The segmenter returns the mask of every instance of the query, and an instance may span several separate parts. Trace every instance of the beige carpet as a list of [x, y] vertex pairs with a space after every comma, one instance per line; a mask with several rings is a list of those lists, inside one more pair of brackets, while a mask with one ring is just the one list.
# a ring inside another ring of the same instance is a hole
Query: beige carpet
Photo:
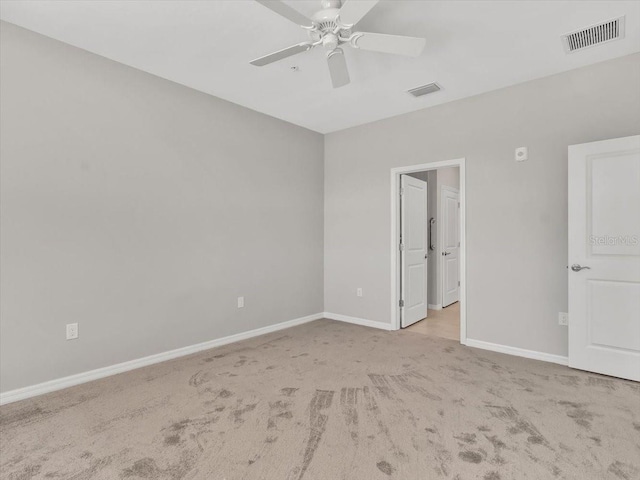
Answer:
[[387, 332], [323, 320], [0, 408], [2, 479], [141, 479], [282, 480], [385, 479], [418, 480], [441, 479], [640, 479], [640, 385], [554, 365], [464, 347], [452, 341], [408, 332]]

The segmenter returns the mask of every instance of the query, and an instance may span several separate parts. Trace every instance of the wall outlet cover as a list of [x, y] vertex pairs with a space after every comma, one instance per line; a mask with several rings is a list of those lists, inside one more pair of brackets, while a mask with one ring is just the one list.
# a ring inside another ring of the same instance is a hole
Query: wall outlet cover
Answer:
[[362, 297], [363, 295], [363, 289], [361, 288], [357, 288], [357, 295], [358, 297]]
[[66, 339], [68, 340], [77, 339], [79, 335], [78, 323], [74, 323], [70, 324], [66, 324]]
[[244, 297], [238, 297], [237, 300], [237, 308], [243, 308], [244, 306]]

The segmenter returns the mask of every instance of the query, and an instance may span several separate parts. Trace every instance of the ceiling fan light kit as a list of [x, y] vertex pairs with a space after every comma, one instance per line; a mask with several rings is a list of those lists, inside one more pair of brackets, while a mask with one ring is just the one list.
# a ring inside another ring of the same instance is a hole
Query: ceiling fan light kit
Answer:
[[307, 30], [311, 41], [297, 44], [253, 60], [249, 63], [256, 66], [263, 66], [309, 50], [321, 45], [327, 52], [327, 62], [333, 86], [337, 88], [351, 83], [342, 47], [347, 46], [357, 49], [416, 57], [422, 53], [426, 40], [421, 38], [365, 32], [353, 32], [353, 28], [380, 0], [347, 0], [343, 5], [341, 0], [321, 0], [321, 8], [310, 19], [280, 0], [255, 0], [260, 4]]

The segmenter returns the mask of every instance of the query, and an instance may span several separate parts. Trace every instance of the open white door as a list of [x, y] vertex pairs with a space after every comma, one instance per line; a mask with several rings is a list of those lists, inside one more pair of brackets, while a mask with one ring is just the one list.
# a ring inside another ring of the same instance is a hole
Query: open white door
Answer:
[[441, 219], [440, 223], [442, 231], [442, 247], [441, 251], [442, 259], [442, 306], [445, 307], [459, 301], [459, 273], [460, 269], [459, 260], [460, 241], [459, 228], [460, 223], [459, 214], [459, 191], [450, 187], [443, 186], [441, 192]]
[[401, 261], [401, 327], [406, 327], [427, 317], [427, 271], [426, 267], [427, 245], [427, 182], [402, 174], [400, 191], [401, 227], [400, 249]]
[[573, 146], [569, 147], [569, 323], [569, 366], [580, 369], [633, 380], [640, 381], [640, 135]]

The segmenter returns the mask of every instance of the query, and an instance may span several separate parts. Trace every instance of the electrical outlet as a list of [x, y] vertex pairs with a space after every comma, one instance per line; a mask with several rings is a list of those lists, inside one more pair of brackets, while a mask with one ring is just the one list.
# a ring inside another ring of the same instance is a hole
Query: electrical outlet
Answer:
[[357, 288], [357, 295], [358, 297], [362, 297], [363, 295], [363, 289], [361, 288]]
[[77, 339], [79, 334], [78, 331], [78, 323], [73, 323], [71, 324], [67, 324], [66, 327], [66, 339], [68, 340]]
[[568, 314], [569, 313], [563, 312], [559, 312], [558, 319], [558, 324], [562, 326], [568, 326], [569, 319]]
[[244, 306], [244, 296], [243, 298], [242, 296], [237, 298], [237, 308], [243, 308]]

